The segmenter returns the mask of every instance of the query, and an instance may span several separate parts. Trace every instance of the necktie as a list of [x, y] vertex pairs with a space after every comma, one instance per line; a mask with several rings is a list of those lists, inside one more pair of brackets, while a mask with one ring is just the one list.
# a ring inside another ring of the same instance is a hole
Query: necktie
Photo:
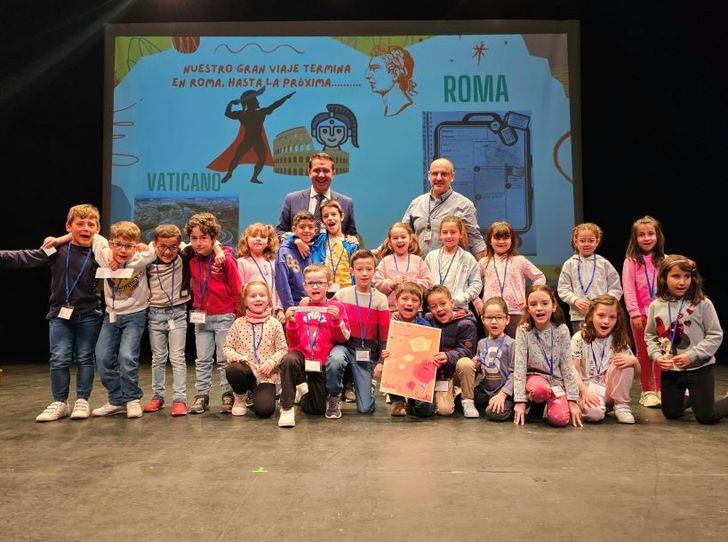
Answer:
[[320, 211], [321, 205], [325, 195], [319, 194], [314, 195], [316, 202], [314, 211], [314, 215], [317, 231], [320, 231], [321, 226], [321, 222]]

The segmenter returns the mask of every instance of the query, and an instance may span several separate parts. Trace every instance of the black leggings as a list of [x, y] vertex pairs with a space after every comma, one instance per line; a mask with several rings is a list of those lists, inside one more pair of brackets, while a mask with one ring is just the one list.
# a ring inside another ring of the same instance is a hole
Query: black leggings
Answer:
[[326, 408], [325, 371], [319, 372], [305, 372], [305, 359], [302, 353], [297, 350], [292, 350], [283, 357], [280, 365], [281, 377], [281, 394], [280, 401], [282, 409], [288, 409], [293, 406], [297, 385], [304, 382], [308, 383], [309, 392], [302, 397], [299, 405], [301, 410], [307, 414], [324, 415]]
[[722, 400], [716, 403], [714, 397], [715, 380], [714, 375], [714, 364], [692, 371], [662, 371], [662, 412], [667, 419], [678, 419], [683, 415], [684, 409], [685, 390], [689, 390], [689, 397], [696, 420], [702, 424], [715, 424], [728, 413], [728, 401]]
[[276, 405], [276, 392], [275, 385], [271, 383], [263, 383], [257, 384], [255, 376], [248, 365], [239, 363], [226, 365], [226, 377], [235, 394], [241, 395], [248, 391], [252, 390], [253, 404], [253, 410], [257, 417], [268, 418], [272, 416], [275, 411]]

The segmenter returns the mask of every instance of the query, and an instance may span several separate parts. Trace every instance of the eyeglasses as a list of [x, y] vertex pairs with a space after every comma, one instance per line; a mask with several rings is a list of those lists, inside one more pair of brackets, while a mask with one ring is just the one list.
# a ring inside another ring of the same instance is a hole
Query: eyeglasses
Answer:
[[494, 320], [499, 322], [502, 321], [506, 320], [508, 317], [504, 315], [499, 315], [497, 316], [484, 316], [483, 319], [485, 321], [492, 321]]
[[123, 243], [112, 241], [110, 241], [109, 244], [112, 248], [117, 248], [121, 249], [122, 248], [126, 250], [132, 250], [136, 245], [132, 243]]
[[162, 245], [157, 245], [160, 251], [164, 253], [168, 252], [173, 253], [179, 251], [180, 247], [179, 245], [168, 246]]
[[451, 176], [452, 176], [452, 172], [434, 172], [430, 171], [429, 174], [430, 177], [437, 178], [438, 176], [443, 178], [447, 178]]
[[306, 285], [313, 288], [318, 288], [323, 287], [327, 285], [327, 282], [321, 281], [306, 281], [305, 284]]

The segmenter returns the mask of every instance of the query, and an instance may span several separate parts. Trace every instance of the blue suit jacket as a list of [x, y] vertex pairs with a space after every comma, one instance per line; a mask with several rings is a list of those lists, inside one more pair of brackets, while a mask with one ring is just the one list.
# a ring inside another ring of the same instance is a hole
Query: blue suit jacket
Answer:
[[[291, 231], [292, 221], [293, 217], [300, 211], [308, 210], [310, 197], [310, 187], [304, 190], [288, 193], [285, 198], [282, 209], [280, 214], [279, 223], [276, 229], [279, 236]], [[355, 224], [353, 200], [346, 196], [331, 190], [331, 198], [339, 202], [343, 210], [345, 216], [342, 224], [342, 230], [345, 235], [358, 235]]]

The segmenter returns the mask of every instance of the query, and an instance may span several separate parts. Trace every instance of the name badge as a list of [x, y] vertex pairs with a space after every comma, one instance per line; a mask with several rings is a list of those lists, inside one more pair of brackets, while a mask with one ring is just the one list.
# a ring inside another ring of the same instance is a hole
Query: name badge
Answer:
[[71, 317], [74, 309], [74, 307], [70, 305], [65, 305], [61, 307], [61, 308], [58, 315], [59, 318], [67, 320], [70, 320]]
[[604, 398], [606, 393], [606, 386], [593, 381], [588, 383], [588, 391], [597, 395], [602, 398]]
[[57, 252], [57, 249], [54, 247], [50, 247], [46, 248], [43, 248], [43, 250], [47, 256], [50, 256]]
[[168, 321], [169, 330], [172, 331], [176, 329], [174, 319], [170, 318]]
[[448, 392], [449, 390], [449, 381], [447, 380], [438, 380], [435, 384], [434, 391], [437, 392]]
[[365, 348], [357, 348], [355, 351], [356, 361], [359, 362], [367, 362], [371, 361], [370, 350]]
[[132, 278], [134, 273], [134, 268], [122, 268], [114, 270], [104, 267], [99, 267], [96, 272], [95, 278], [102, 279], [121, 279]]
[[313, 372], [320, 373], [321, 371], [321, 362], [317, 360], [305, 359], [305, 371], [308, 372]]
[[115, 323], [117, 319], [117, 315], [115, 311], [113, 310], [109, 310], [108, 312], [109, 318], [109, 322], [111, 323]]
[[428, 228], [423, 233], [422, 237], [423, 241], [427, 242], [431, 241], [432, 237], [432, 230]]
[[205, 324], [206, 320], [206, 312], [201, 310], [194, 310], [190, 312], [190, 322], [194, 324]]
[[562, 387], [557, 385], [558, 386], [551, 386], [551, 390], [555, 397], [558, 398], [562, 397], [562, 396], [566, 395], [566, 394]]

